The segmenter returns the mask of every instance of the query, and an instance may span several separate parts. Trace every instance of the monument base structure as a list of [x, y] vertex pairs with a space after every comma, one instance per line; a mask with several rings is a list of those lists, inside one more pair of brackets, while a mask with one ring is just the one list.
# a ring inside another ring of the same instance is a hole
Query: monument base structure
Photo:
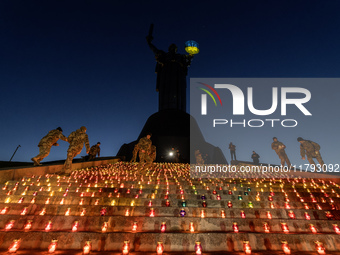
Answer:
[[152, 133], [152, 144], [156, 146], [157, 150], [156, 162], [174, 162], [175, 155], [170, 155], [172, 148], [179, 151], [179, 162], [184, 163], [195, 163], [194, 152], [198, 149], [203, 155], [207, 155], [212, 163], [227, 164], [227, 162], [220, 148], [214, 146], [206, 142], [195, 119], [187, 113], [183, 111], [175, 109], [169, 109], [165, 110], [162, 110], [150, 116], [146, 122], [137, 140], [127, 144], [123, 144], [117, 154], [117, 157], [120, 157], [128, 161], [132, 158], [132, 154], [134, 147], [142, 137], [145, 137], [148, 133]]

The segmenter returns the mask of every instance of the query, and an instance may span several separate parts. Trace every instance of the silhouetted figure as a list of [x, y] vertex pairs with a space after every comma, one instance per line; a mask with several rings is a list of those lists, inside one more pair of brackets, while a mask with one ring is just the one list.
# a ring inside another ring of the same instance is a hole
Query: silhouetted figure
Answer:
[[254, 150], [251, 156], [252, 160], [253, 158], [253, 163], [255, 164], [259, 164], [259, 159], [260, 157]]
[[151, 133], [148, 133], [146, 136], [140, 139], [137, 145], [138, 145], [139, 153], [138, 151], [140, 162], [142, 163], [151, 161], [150, 160], [149, 155], [151, 148], [152, 142], [150, 139], [152, 135]]
[[63, 129], [62, 131], [61, 127], [58, 127], [57, 129], [49, 131], [49, 133], [41, 139], [38, 145], [39, 149], [39, 154], [31, 159], [34, 163], [34, 166], [38, 166], [41, 165], [40, 163], [43, 159], [49, 155], [52, 146], [58, 146], [60, 145], [56, 142], [60, 139], [64, 141], [68, 141], [66, 137], [62, 134]]
[[285, 150], [286, 146], [281, 142], [278, 141], [277, 137], [273, 137], [273, 141], [274, 141], [271, 146], [274, 151], [275, 149], [275, 151], [279, 157], [281, 161], [281, 166], [284, 167], [285, 163], [286, 163], [289, 168], [292, 167], [292, 166], [288, 157], [286, 154]]
[[88, 141], [88, 136], [86, 133], [87, 129], [83, 126], [78, 129], [70, 134], [67, 139], [70, 144], [68, 149], [67, 152], [67, 158], [65, 162], [64, 166], [61, 172], [65, 172], [71, 170], [73, 158], [78, 155], [82, 150], [85, 143], [86, 151], [86, 153], [89, 153], [90, 149], [89, 140]]
[[229, 148], [231, 156], [231, 161], [233, 160], [237, 160], [236, 157], [236, 146], [231, 142], [230, 141]]
[[201, 153], [199, 150], [195, 150], [195, 156], [197, 165], [198, 164], [204, 164], [205, 163]]
[[175, 163], [179, 163], [180, 161], [180, 153], [178, 149], [176, 150], [175, 159]]
[[186, 80], [187, 70], [190, 65], [193, 55], [184, 55], [177, 53], [177, 47], [174, 43], [169, 46], [168, 53], [158, 49], [151, 43], [153, 39], [152, 34], [151, 36], [152, 30], [146, 38], [149, 46], [154, 53], [157, 63], [155, 72], [157, 73], [157, 82], [156, 89], [159, 93], [159, 110], [168, 109], [176, 109], [184, 111], [186, 110]]
[[300, 153], [303, 161], [304, 159], [305, 161], [305, 156], [307, 156], [307, 159], [311, 165], [314, 165], [315, 169], [317, 169], [317, 165], [316, 167], [314, 160], [312, 159], [315, 158], [317, 159], [319, 163], [321, 168], [323, 169], [324, 162], [321, 156], [320, 151], [321, 148], [320, 145], [312, 141], [306, 140], [300, 137], [298, 137], [297, 140], [300, 144]]
[[137, 160], [137, 154], [139, 150], [138, 144], [137, 143], [134, 147], [132, 159], [131, 158], [130, 162], [136, 162]]
[[87, 159], [87, 161], [91, 161], [95, 159], [98, 154], [98, 157], [100, 157], [100, 147], [101, 143], [99, 141], [97, 144], [92, 146], [90, 149]]

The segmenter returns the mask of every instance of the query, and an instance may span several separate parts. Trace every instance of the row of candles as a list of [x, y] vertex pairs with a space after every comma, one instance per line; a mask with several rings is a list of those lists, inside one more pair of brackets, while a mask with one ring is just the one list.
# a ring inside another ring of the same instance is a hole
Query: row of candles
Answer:
[[[15, 223], [15, 220], [10, 220], [5, 226], [4, 231], [8, 231], [12, 229]], [[23, 231], [27, 231], [31, 229], [33, 220], [27, 220], [27, 221], [24, 225]], [[79, 228], [79, 220], [78, 222], [77, 220], [73, 222], [71, 229], [72, 232], [77, 232]], [[290, 232], [287, 223], [282, 222], [281, 224], [281, 228], [283, 233], [288, 233]], [[265, 233], [270, 233], [271, 231], [270, 226], [267, 222], [263, 222], [263, 229]], [[53, 221], [49, 220], [45, 227], [44, 231], [51, 231], [52, 229], [52, 222]], [[106, 233], [108, 230], [108, 226], [109, 228], [108, 222], [104, 222], [101, 229], [102, 233]], [[238, 233], [239, 231], [239, 227], [237, 222], [234, 222], [232, 226], [233, 232]], [[309, 224], [309, 228], [312, 233], [318, 233], [318, 231], [314, 224]], [[189, 227], [189, 231], [192, 233], [196, 232], [195, 231], [194, 222], [190, 222]], [[336, 234], [340, 234], [340, 228], [337, 224], [333, 224], [333, 228]], [[160, 230], [162, 233], [166, 232], [166, 222], [162, 222], [161, 227], [160, 225]], [[136, 232], [138, 227], [137, 222], [135, 221], [132, 226], [132, 232]], [[149, 216], [152, 217], [152, 215]]]
[[[44, 183], [38, 179], [34, 182], [31, 178], [27, 179], [22, 179], [21, 182], [17, 181], [13, 190], [17, 190], [19, 185], [25, 186], [27, 192], [30, 186], [35, 186], [39, 187], [43, 185], [47, 186], [48, 188], [65, 186], [69, 188], [74, 185], [78, 184], [78, 188], [99, 188], [97, 189], [110, 188], [129, 188], [133, 189], [135, 185], [134, 184], [128, 185], [132, 182], [138, 182], [138, 185], [144, 185], [145, 188], [154, 188], [158, 189], [160, 187], [172, 185], [171, 189], [179, 189], [175, 187], [183, 184], [194, 189], [214, 190], [214, 186], [220, 189], [232, 189], [236, 192], [236, 184], [243, 188], [245, 184], [246, 186], [252, 186], [257, 190], [261, 190], [261, 192], [268, 190], [273, 191], [274, 189], [277, 191], [287, 189], [290, 193], [293, 189], [295, 193], [297, 188], [306, 190], [307, 192], [311, 192], [311, 188], [315, 192], [320, 192], [325, 193], [327, 189], [331, 188], [331, 193], [335, 193], [335, 189], [339, 190], [339, 185], [330, 181], [330, 184], [323, 182], [320, 185], [312, 181], [308, 182], [310, 185], [307, 184], [306, 179], [300, 181], [298, 180], [281, 179], [277, 181], [262, 179], [247, 180], [245, 183], [243, 179], [218, 179], [214, 180], [212, 179], [204, 180], [200, 179], [196, 180], [189, 177], [184, 178], [180, 181], [175, 177], [169, 180], [165, 173], [163, 173], [164, 177], [158, 176], [156, 180], [149, 178], [148, 180], [144, 180], [142, 175], [137, 175], [133, 178], [128, 178], [117, 175], [114, 177], [109, 177], [110, 181], [103, 181], [97, 180], [93, 182], [88, 182], [87, 179], [77, 179], [80, 177], [75, 177], [65, 178], [61, 181], [59, 176], [55, 178], [47, 178]], [[7, 190], [10, 182], [6, 182], [2, 190]], [[247, 192], [251, 189], [248, 187]]]
[[[185, 201], [182, 201], [182, 208], [179, 212], [179, 216], [183, 217], [187, 215], [185, 209], [187, 205]], [[0, 210], [0, 215], [4, 215], [9, 213], [10, 207], [6, 206]], [[296, 219], [296, 213], [292, 210], [288, 210], [287, 214], [290, 219]], [[332, 220], [336, 217], [329, 211], [325, 211], [325, 215], [327, 219]], [[107, 211], [107, 207], [102, 207], [99, 212], [101, 216], [108, 216]], [[23, 216], [28, 214], [28, 207], [24, 207], [19, 214]], [[43, 207], [38, 214], [42, 216], [46, 215], [47, 211], [46, 207]], [[65, 211], [64, 216], [71, 216], [71, 207], [68, 207]], [[154, 208], [150, 208], [149, 215], [151, 218], [156, 216]], [[201, 219], [206, 217], [206, 210], [201, 208], [200, 215]], [[220, 211], [220, 218], [226, 218], [226, 210], [222, 209]], [[311, 218], [309, 212], [305, 211], [303, 215], [306, 220], [310, 220]], [[126, 208], [124, 215], [127, 216], [132, 216], [130, 208]], [[240, 210], [240, 216], [242, 219], [246, 219], [246, 214], [244, 210]], [[86, 214], [86, 208], [82, 208], [79, 215], [84, 217]], [[272, 215], [270, 211], [266, 211], [266, 216], [268, 219], [272, 219]], [[168, 199], [165, 203], [166, 207], [170, 206], [170, 202]], [[151, 199], [148, 204], [149, 208], [153, 205]], [[230, 201], [228, 203], [228, 207], [231, 208], [233, 207]], [[132, 201], [130, 205], [135, 207], [134, 201]], [[204, 200], [202, 206], [206, 207]], [[309, 209], [308, 204], [304, 209]], [[114, 206], [114, 202], [110, 205]], [[252, 209], [254, 207], [248, 206]]]
[[[131, 180], [141, 180], [143, 182], [143, 177], [140, 179], [138, 175], [140, 171], [135, 167], [128, 163], [117, 163], [117, 164], [98, 167], [88, 170], [89, 169], [84, 169], [72, 172], [70, 178], [63, 177], [68, 183], [72, 179], [74, 179], [76, 183], [83, 181], [90, 184], [91, 182], [98, 186], [98, 183], [108, 183], [108, 181], [117, 180], [118, 182]], [[152, 183], [152, 177], [156, 175], [158, 185], [160, 182], [160, 175], [162, 172], [166, 180], [169, 178], [174, 180], [177, 184], [179, 179], [191, 183], [192, 181], [190, 174], [190, 165], [185, 165], [181, 167], [173, 167], [175, 166], [163, 167], [165, 165], [157, 164], [152, 171], [145, 171], [145, 176], [148, 177], [148, 183]], [[298, 183], [302, 183], [304, 187], [308, 186], [306, 183], [306, 179], [299, 178], [281, 178], [277, 176], [277, 181], [273, 178], [253, 178], [248, 180], [256, 181], [256, 186], [264, 180], [270, 180], [270, 186], [274, 183], [279, 183], [284, 184], [286, 179], [287, 182], [292, 184], [292, 186]], [[311, 184], [310, 186], [315, 188], [319, 187], [324, 189], [330, 186], [323, 180], [316, 180], [323, 185], [320, 185], [313, 180], [315, 179], [311, 179]], [[238, 178], [228, 178], [230, 183], [241, 182], [246, 179]], [[57, 177], [59, 183], [60, 181], [60, 177], [56, 175], [45, 175], [46, 178], [45, 182], [49, 183], [50, 178]], [[22, 182], [26, 180], [29, 181], [35, 178], [35, 175], [31, 178], [23, 178]], [[206, 178], [207, 182], [214, 182], [214, 178]], [[340, 187], [331, 181], [328, 182], [335, 187]], [[222, 185], [226, 178], [222, 178], [219, 180]], [[198, 179], [202, 185], [206, 186], [202, 179]], [[42, 176], [37, 177], [37, 182], [40, 182]]]
[[[11, 244], [8, 249], [8, 253], [16, 253], [20, 247], [21, 239], [15, 239]], [[326, 250], [322, 242], [318, 241], [315, 241], [315, 248], [318, 254], [326, 254]], [[286, 254], [291, 254], [291, 248], [286, 240], [281, 240], [281, 247], [285, 255]], [[48, 247], [48, 253], [55, 253], [57, 247], [58, 239], [53, 239]], [[252, 249], [250, 245], [249, 241], [245, 240], [243, 243], [243, 250], [245, 254], [252, 254]], [[122, 249], [122, 255], [128, 255], [130, 252], [130, 242], [125, 240]], [[83, 254], [90, 254], [92, 248], [91, 241], [87, 241], [83, 247]], [[194, 247], [196, 255], [202, 255], [203, 253], [201, 242], [196, 241]], [[157, 242], [156, 251], [157, 255], [162, 255], [164, 251], [164, 247], [163, 242]]]

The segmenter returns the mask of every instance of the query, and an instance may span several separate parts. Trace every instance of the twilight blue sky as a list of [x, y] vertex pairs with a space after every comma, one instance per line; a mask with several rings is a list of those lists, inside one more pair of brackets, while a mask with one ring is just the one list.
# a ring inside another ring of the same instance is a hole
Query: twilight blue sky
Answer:
[[[145, 40], [150, 23], [154, 23], [154, 43], [158, 48], [166, 50], [171, 43], [177, 43], [180, 53], [184, 53], [184, 43], [188, 40], [196, 40], [200, 45], [200, 53], [195, 57], [189, 70], [188, 77], [204, 78], [209, 77], [339, 77], [340, 63], [339, 17], [340, 3], [332, 0], [256, 1], [252, 0], [218, 1], [84, 1], [30, 1], [4, 0], [0, 3], [0, 74], [1, 94], [0, 107], [1, 135], [0, 160], [9, 160], [17, 145], [21, 145], [13, 161], [27, 161], [38, 153], [37, 143], [50, 130], [61, 125], [66, 135], [83, 125], [87, 127], [91, 146], [100, 140], [102, 144], [102, 156], [115, 156], [121, 145], [135, 140], [149, 116], [158, 110], [158, 97], [155, 87], [156, 78], [154, 57]], [[339, 140], [338, 125], [333, 126], [323, 133], [325, 124], [315, 121], [315, 132], [321, 132], [325, 138], [323, 143], [321, 136], [314, 139], [322, 145], [322, 152], [328, 163], [339, 163], [334, 156], [327, 158], [327, 147], [339, 152], [334, 143]], [[324, 109], [325, 115], [337, 121], [339, 106], [335, 104], [331, 111], [322, 104], [331, 96], [335, 101], [340, 90], [334, 87], [334, 91], [318, 90], [325, 97], [318, 101], [317, 108]], [[60, 140], [60, 147], [53, 147], [47, 160], [65, 159], [68, 144]], [[262, 157], [270, 163], [279, 163], [266, 143], [260, 146]], [[249, 160], [249, 151], [240, 149], [239, 159]], [[315, 133], [311, 132], [306, 138], [312, 139]], [[222, 148], [228, 159], [230, 152]], [[226, 143], [233, 139], [225, 137]], [[79, 156], [86, 155], [84, 150]]]

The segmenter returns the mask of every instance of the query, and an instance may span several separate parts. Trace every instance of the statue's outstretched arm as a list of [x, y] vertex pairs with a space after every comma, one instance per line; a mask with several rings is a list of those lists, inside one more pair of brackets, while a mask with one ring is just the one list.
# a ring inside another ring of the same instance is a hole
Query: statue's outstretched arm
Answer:
[[158, 54], [159, 50], [155, 47], [157, 46], [154, 46], [151, 42], [153, 38], [149, 38], [147, 35], [147, 39], [146, 37], [149, 46], [152, 51], [153, 51], [155, 55]]

